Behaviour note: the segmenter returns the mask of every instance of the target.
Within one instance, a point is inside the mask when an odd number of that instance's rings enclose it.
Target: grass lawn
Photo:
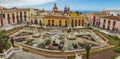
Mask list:
[[[97,32],[101,34],[108,39],[108,43],[115,46],[115,48],[119,47],[118,44],[119,46],[119,42],[114,39],[114,37],[110,37],[110,35],[104,33],[99,31],[100,30],[95,30],[93,29],[94,32]]]

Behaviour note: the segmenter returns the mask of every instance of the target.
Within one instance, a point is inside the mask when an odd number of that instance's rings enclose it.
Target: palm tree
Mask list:
[[[14,47],[14,40],[12,36],[11,39],[12,40],[10,40],[13,47]]]
[[[87,45],[85,46],[86,54],[86,59],[89,59],[89,55],[91,47],[92,46]]]
[[[43,25],[41,21],[40,20],[39,24],[41,28],[42,26]]]

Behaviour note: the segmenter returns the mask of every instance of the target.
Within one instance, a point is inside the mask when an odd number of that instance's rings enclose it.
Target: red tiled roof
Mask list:
[[[120,17],[116,16],[106,16],[102,18],[104,18],[114,20],[119,20],[120,22]]]
[[[68,19],[68,17],[62,16],[44,16],[44,18],[55,19]]]

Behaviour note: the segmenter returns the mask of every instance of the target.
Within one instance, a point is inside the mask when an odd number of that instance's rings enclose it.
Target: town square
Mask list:
[[[16,1],[12,0],[8,1],[9,0],[3,0],[5,1],[0,0],[0,59],[120,59],[120,9],[113,8],[111,7],[116,5],[108,6],[106,5],[110,5],[111,2],[115,3],[116,1],[106,1],[104,2],[109,2],[104,6],[100,7],[99,2],[103,2],[103,0],[101,1],[90,2],[87,0],[81,2],[81,1],[77,0],[72,3],[72,1],[68,0],[60,0],[62,1],[54,0],[49,0],[47,1],[39,0],[36,2],[32,0],[28,1],[27,0],[23,1],[22,0]],[[86,4],[88,7],[84,6],[84,7],[83,10],[79,3],[83,4],[81,3],[98,3],[89,9],[89,6]],[[92,8],[94,7],[98,7],[96,9]],[[88,9],[89,10],[87,12],[86,9]],[[105,8],[101,7],[106,7],[106,10]],[[94,9],[95,11],[91,10]]]

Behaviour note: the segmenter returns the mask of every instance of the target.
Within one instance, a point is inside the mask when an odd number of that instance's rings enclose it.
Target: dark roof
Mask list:
[[[55,19],[68,19],[68,17],[62,16],[54,16],[50,15],[52,16],[44,16],[44,18]]]
[[[53,7],[53,9],[59,9],[57,7]]]
[[[116,16],[106,16],[102,18],[104,18],[114,20],[119,20],[120,22],[120,17]]]

